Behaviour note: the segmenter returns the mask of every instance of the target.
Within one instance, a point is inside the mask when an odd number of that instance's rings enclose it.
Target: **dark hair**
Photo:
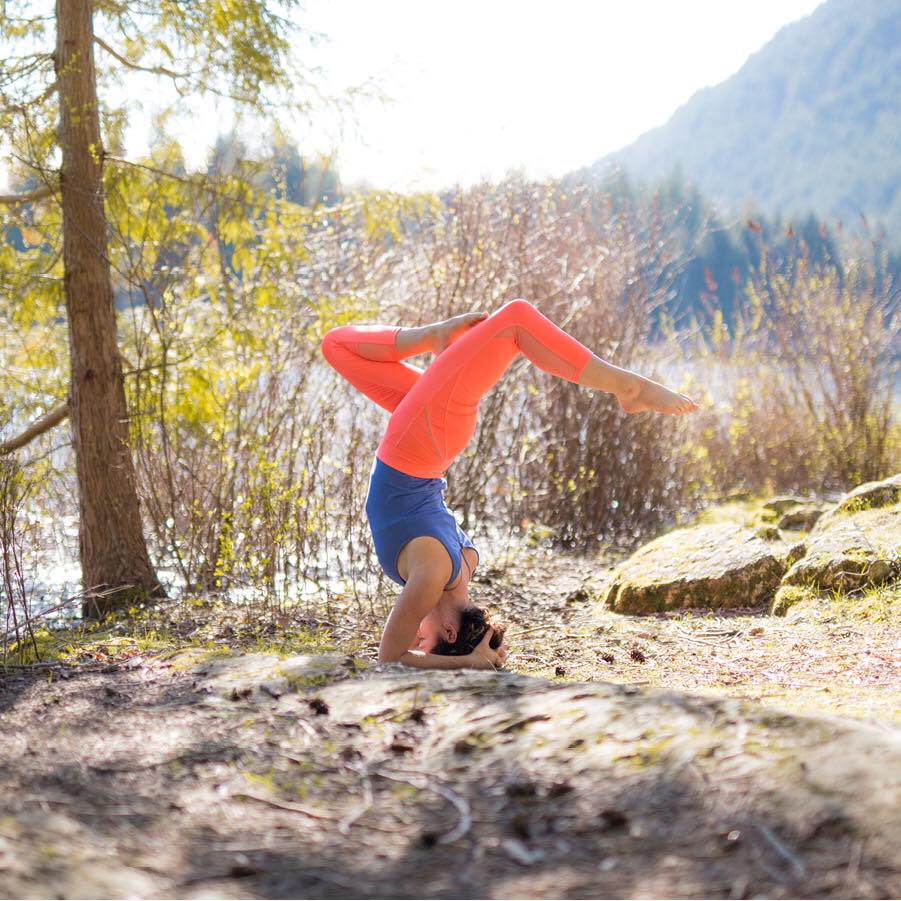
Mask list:
[[[506,626],[492,619],[487,610],[473,605],[462,609],[456,642],[450,643],[441,637],[429,653],[450,656],[464,656],[470,654],[480,643],[489,628],[494,630],[490,643],[491,649],[497,649],[502,642]]]

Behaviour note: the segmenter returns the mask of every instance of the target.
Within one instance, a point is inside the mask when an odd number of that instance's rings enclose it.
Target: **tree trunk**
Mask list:
[[[141,523],[134,468],[129,445],[129,428],[109,261],[107,254],[107,232],[102,189],[103,150],[101,142],[93,55],[92,0],[56,0],[57,40],[55,66],[59,84],[60,116],[58,139],[62,151],[61,188],[63,219],[64,284],[68,318],[71,373],[69,405],[76,457],[80,515],[79,539],[83,586],[90,595],[84,602],[85,616],[96,616],[129,605],[135,598],[161,594],[161,588],[149,560]]]

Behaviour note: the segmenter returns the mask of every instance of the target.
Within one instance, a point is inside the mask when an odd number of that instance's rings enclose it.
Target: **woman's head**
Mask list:
[[[488,629],[492,629],[493,633],[490,643],[490,648],[497,649],[502,643],[506,627],[493,620],[486,609],[472,605],[461,609],[459,624],[454,632],[447,634],[439,634],[436,642],[429,653],[452,656],[465,656],[471,653],[478,645]]]

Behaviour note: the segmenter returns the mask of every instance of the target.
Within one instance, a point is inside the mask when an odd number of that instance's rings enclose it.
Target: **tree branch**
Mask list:
[[[153,74],[162,75],[175,79],[190,77],[185,73],[178,73],[161,66],[153,67],[143,66],[127,58],[119,53],[98,36],[96,34],[92,37],[96,43],[108,53],[125,66],[134,70],[146,72]]]
[[[54,196],[53,191],[50,187],[45,187],[33,191],[16,194],[6,195],[0,195],[0,204],[7,205],[14,205],[33,202],[47,197]]]
[[[58,81],[55,80],[50,84],[38,95],[30,100],[20,104],[13,104],[4,108],[2,112],[9,113],[13,113],[26,114],[31,107],[37,106],[58,90]]]
[[[19,435],[0,444],[0,456],[9,454],[19,449],[52,428],[68,416],[69,412],[68,402],[65,402],[52,410]]]

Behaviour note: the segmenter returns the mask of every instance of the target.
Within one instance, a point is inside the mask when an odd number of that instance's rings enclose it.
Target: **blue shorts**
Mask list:
[[[475,549],[473,543],[460,527],[443,500],[447,485],[445,478],[426,478],[411,476],[389,466],[376,457],[372,468],[365,508],[372,534],[378,559],[385,573],[394,581],[401,585],[405,584],[397,569],[397,559],[404,546],[415,537],[430,536],[440,541],[447,550],[452,562],[452,573],[447,585],[452,585],[460,572],[463,546]]]

